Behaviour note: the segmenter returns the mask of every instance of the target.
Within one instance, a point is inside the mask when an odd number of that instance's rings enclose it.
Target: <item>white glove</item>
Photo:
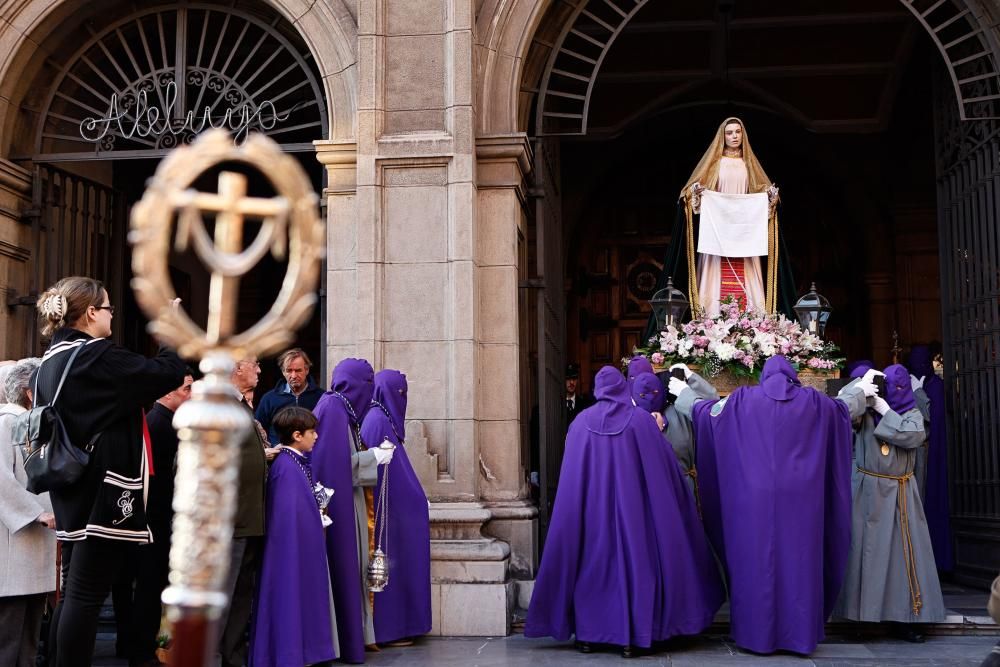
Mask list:
[[[679,396],[685,390],[690,389],[686,382],[677,378],[671,377],[668,386],[668,392],[675,396]]]
[[[910,376],[911,384],[911,388],[914,392],[918,389],[923,388],[926,376],[923,376],[918,379],[917,377],[911,374]]]
[[[881,397],[875,395],[874,400],[873,409],[881,415],[883,416],[891,410],[889,404]]]
[[[683,369],[685,378],[688,379],[694,374],[687,365],[683,363],[678,363],[671,366],[668,370],[672,371],[676,369]]]
[[[874,378],[878,376],[883,376],[884,378],[884,373],[876,369],[869,369],[865,374],[862,379],[863,382],[872,383],[874,382]]]
[[[878,393],[878,387],[873,383],[864,379],[860,379],[854,385],[855,388],[861,389],[866,397],[876,397]]]
[[[375,448],[371,450],[376,460],[377,465],[385,465],[391,462],[395,449],[389,449]]]

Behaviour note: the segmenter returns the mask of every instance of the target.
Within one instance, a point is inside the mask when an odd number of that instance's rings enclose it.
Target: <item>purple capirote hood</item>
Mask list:
[[[775,400],[788,400],[801,385],[796,372],[785,356],[779,356],[770,357],[765,363],[760,376],[760,385],[767,396]]]
[[[372,367],[365,359],[347,358],[337,364],[333,372],[331,383],[332,390],[340,394],[346,398],[353,412],[350,419],[360,425],[360,423],[370,406],[374,391],[374,372]]]
[[[916,404],[911,384],[909,371],[902,365],[897,364],[887,367],[884,372],[885,376],[886,394],[885,399],[893,411],[900,415],[914,408]]]
[[[866,372],[874,367],[874,363],[870,360],[865,359],[852,362],[848,365],[849,378],[856,379],[863,377]]]
[[[383,369],[376,374],[374,380],[374,395],[373,400],[382,405],[386,410],[397,435],[401,438],[405,438],[405,417],[406,413],[408,385],[405,374],[399,371],[390,369]]]
[[[932,355],[929,346],[925,345],[916,345],[911,348],[908,366],[911,372],[918,377],[928,377],[934,374]]]
[[[627,376],[629,388],[641,372],[654,373],[653,367],[649,360],[645,356],[637,355],[630,360],[628,364]]]
[[[635,409],[632,403],[629,389],[624,377],[618,370],[610,366],[604,366],[595,377],[595,397],[597,403],[583,411],[577,419],[583,418],[586,428],[593,433],[601,435],[617,435],[625,430]]]
[[[637,407],[650,412],[658,412],[662,409],[664,400],[663,389],[663,385],[657,376],[652,373],[647,372],[643,372],[636,377],[632,385],[631,396]]]

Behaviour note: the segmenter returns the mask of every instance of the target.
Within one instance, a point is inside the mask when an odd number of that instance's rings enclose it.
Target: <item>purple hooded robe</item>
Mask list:
[[[664,401],[664,393],[663,386],[659,378],[651,372],[642,372],[635,378],[631,384],[631,396],[637,407],[639,407],[648,412],[660,412]]]
[[[628,362],[627,373],[628,388],[631,391],[636,378],[643,373],[654,373],[653,366],[646,356],[636,355]]]
[[[910,370],[917,378],[924,377],[924,390],[929,400],[929,440],[923,503],[938,570],[951,571],[954,565],[950,526],[950,510],[948,490],[948,465],[944,381],[934,373],[930,348],[922,345],[912,347],[909,363]]]
[[[765,362],[759,386],[739,388],[723,401],[698,401],[693,407],[703,521],[729,580],[731,633],[737,645],[762,654],[784,649],[808,655],[824,636],[824,624],[838,597],[850,545],[851,491],[851,412],[862,414],[865,404],[863,392],[854,388],[842,402],[800,385],[795,371],[784,357],[776,356]],[[675,404],[682,413],[695,392],[684,391]]]
[[[570,425],[554,510],[524,629],[527,637],[551,636],[565,641],[575,634],[578,641],[644,647],[673,636],[699,633],[709,625],[725,597],[692,497],[686,490],[673,454],[665,445],[652,416],[632,404],[626,382],[619,370],[604,366],[595,379],[596,404],[586,410]]]
[[[361,432],[363,442],[374,448],[386,438],[397,446],[392,461],[379,469],[379,480],[375,490],[375,498],[380,497],[384,475],[389,472],[389,484],[387,496],[389,515],[384,544],[389,558],[389,582],[384,591],[374,593],[374,629],[377,642],[382,643],[427,634],[432,625],[430,570],[430,545],[428,504],[426,496],[405,452],[405,417],[407,401],[407,383],[405,374],[395,370],[381,370],[375,376],[375,391],[371,407],[363,421]],[[375,526],[376,537],[381,534],[382,522],[379,516]]]
[[[344,359],[333,370],[330,390],[321,397],[314,411],[318,421],[317,427],[318,439],[312,454],[312,463],[316,481],[336,491],[327,510],[333,524],[326,529],[326,551],[333,591],[341,660],[352,663],[364,663],[365,645],[375,642],[366,581],[368,557],[367,514],[362,486],[373,486],[377,479],[376,465],[373,452],[365,452],[359,435],[360,423],[368,409],[373,395],[373,370],[366,360]]]
[[[863,377],[868,370],[874,368],[874,362],[865,359],[863,360],[857,360],[849,364],[847,368],[849,378],[856,379]]]
[[[325,552],[325,537],[320,514],[307,472],[310,468],[309,458],[290,448],[283,448],[270,467],[267,481],[265,520],[268,529],[265,539],[251,634],[250,667],[299,667],[332,660],[337,657],[337,638],[327,559],[316,556]]]

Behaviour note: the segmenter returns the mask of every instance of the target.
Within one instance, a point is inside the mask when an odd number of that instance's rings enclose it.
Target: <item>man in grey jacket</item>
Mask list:
[[[3,389],[8,402],[0,406],[0,552],[8,556],[0,562],[0,666],[34,667],[46,595],[56,589],[56,555],[55,522],[48,494],[35,495],[26,490],[27,479],[20,454],[11,439],[12,426],[16,416],[31,406],[32,397],[29,379],[40,364],[40,359],[32,358],[19,361],[6,376]]]

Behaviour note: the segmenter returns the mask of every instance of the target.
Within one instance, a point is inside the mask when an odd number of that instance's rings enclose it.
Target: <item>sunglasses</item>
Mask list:
[[[112,316],[114,315],[115,311],[115,306],[111,305],[107,305],[109,306],[96,306],[93,308],[100,310],[108,310]]]

